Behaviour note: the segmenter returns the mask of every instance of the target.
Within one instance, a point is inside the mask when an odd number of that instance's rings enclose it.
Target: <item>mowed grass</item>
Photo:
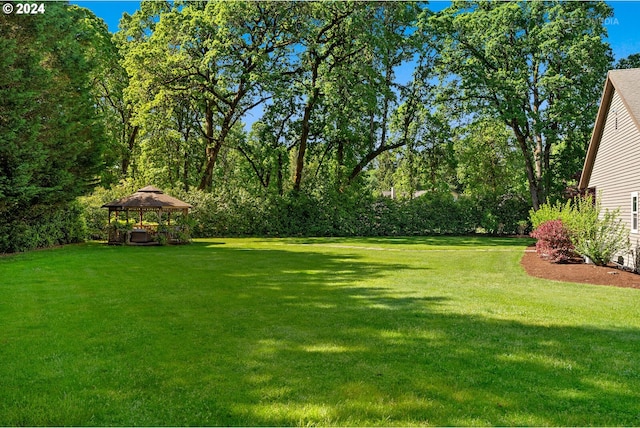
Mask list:
[[[474,238],[319,239],[213,239],[176,247],[114,247],[93,243],[0,258],[0,425],[337,425],[344,426],[439,425],[581,425],[640,425],[640,290],[556,282],[527,277],[518,263],[529,240]]]

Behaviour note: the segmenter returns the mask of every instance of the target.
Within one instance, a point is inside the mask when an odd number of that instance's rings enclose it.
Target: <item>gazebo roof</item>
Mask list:
[[[146,186],[129,196],[113,201],[102,206],[104,208],[109,208],[110,211],[120,211],[132,209],[151,209],[174,210],[187,210],[193,207],[189,204],[166,194],[163,191],[153,186]]]

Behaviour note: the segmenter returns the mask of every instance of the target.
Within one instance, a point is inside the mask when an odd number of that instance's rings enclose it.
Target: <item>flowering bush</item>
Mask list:
[[[549,220],[542,223],[531,233],[532,237],[537,239],[536,250],[541,257],[546,258],[555,263],[560,263],[569,261],[575,255],[574,246],[571,239],[570,233],[561,220]]]

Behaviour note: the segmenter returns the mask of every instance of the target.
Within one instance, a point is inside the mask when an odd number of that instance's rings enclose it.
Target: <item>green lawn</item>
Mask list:
[[[476,238],[302,239],[203,239],[189,246],[149,247],[114,247],[93,243],[0,258],[0,425],[557,425],[640,425],[640,290],[547,281],[526,276],[518,263],[529,240]]]

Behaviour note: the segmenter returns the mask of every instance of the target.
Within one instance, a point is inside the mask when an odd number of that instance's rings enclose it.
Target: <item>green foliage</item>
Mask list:
[[[628,57],[620,59],[616,64],[614,68],[617,69],[623,69],[640,68],[640,53],[636,53],[628,56]]]
[[[136,123],[143,131],[142,139],[148,140],[147,155],[159,157],[155,163],[166,168],[165,175],[172,175],[175,183],[182,182],[185,189],[195,182],[200,189],[212,189],[213,170],[217,165],[221,150],[228,146],[233,147],[232,130],[250,110],[265,102],[278,85],[294,39],[292,34],[298,27],[294,22],[300,9],[307,9],[307,5],[299,4],[242,2],[166,3],[158,7],[152,2],[143,2],[139,11],[123,20],[123,30],[128,36],[123,43],[124,65],[132,80],[124,95],[136,108]],[[204,161],[195,166],[196,160]]]
[[[87,232],[86,224],[84,220],[82,207],[77,203],[73,202],[69,204],[47,205],[34,205],[28,211],[15,216],[6,216],[0,224],[0,253],[21,252],[64,244],[84,242]]]
[[[630,251],[631,258],[632,262],[632,266],[633,272],[640,274],[640,241],[636,240],[635,246],[632,247]]]
[[[585,224],[583,227],[576,227],[573,231],[573,239],[575,246],[577,252],[589,258],[597,265],[605,265],[611,261],[616,254],[627,254],[631,248],[628,229],[626,225],[619,217],[619,210],[611,211],[605,210],[595,222]]]
[[[529,206],[523,198],[507,197],[480,199],[464,195],[456,198],[449,192],[431,192],[413,199],[394,199],[383,197],[368,197],[352,188],[342,192],[338,192],[329,187],[323,190],[317,189],[313,194],[291,191],[282,195],[266,192],[258,197],[240,189],[223,189],[212,193],[200,190],[166,189],[167,193],[191,204],[193,208],[187,218],[180,217],[179,221],[186,223],[192,237],[235,236],[402,236],[469,234],[479,232],[499,235],[522,233],[522,221],[526,218]],[[127,195],[136,190],[132,182],[124,182],[109,190],[97,188],[93,195],[80,199],[88,227],[90,238],[106,240],[107,210],[100,207],[105,203]]]
[[[422,2],[169,2],[143,1],[138,12],[122,17],[121,31],[112,37],[103,22],[84,9],[54,2],[39,20],[11,14],[0,22],[0,66],[5,72],[0,95],[0,219],[35,205],[59,204],[83,194],[99,180],[107,187],[123,179],[161,186],[193,204],[194,236],[331,236],[471,233],[509,234],[523,232],[528,204],[537,207],[539,197],[556,194],[580,167],[610,53],[603,39],[602,19],[611,12],[604,3],[456,2],[440,13],[431,13]],[[119,185],[82,200],[90,237],[105,239],[106,212],[100,204],[124,195]],[[392,187],[409,195],[425,189],[427,196],[396,201],[373,197]],[[242,122],[262,110],[249,133]],[[414,65],[412,77],[398,75],[398,70]],[[527,178],[532,200],[525,201]]]
[[[449,192],[430,193],[414,199],[366,198],[355,192],[334,193],[330,191],[312,196],[302,192],[291,192],[282,196],[267,194],[261,197],[251,196],[245,192],[221,193],[214,194],[197,190],[186,192],[175,188],[170,193],[194,206],[188,218],[193,222],[191,229],[193,237],[232,236],[403,236],[445,234],[469,234],[481,230],[493,234],[517,234],[522,228],[521,224],[530,206],[522,199],[480,200],[465,196],[455,199]],[[490,216],[494,223],[486,222]]]
[[[529,210],[531,206],[528,200],[521,196],[508,194],[499,196],[487,195],[483,195],[475,197],[465,197],[476,205],[480,216],[479,226],[486,232],[493,234],[523,234],[529,226],[527,220]]]
[[[162,3],[145,1],[133,16],[125,15],[121,23],[121,32],[116,36],[129,83],[123,77],[119,66],[109,82],[112,96],[124,98],[124,102],[110,102],[109,112],[118,116],[110,129],[120,132],[117,146],[122,148],[122,174],[144,178],[164,187],[215,189],[229,182],[227,174],[231,168],[233,185],[249,188],[259,186],[284,195],[289,189],[301,190],[316,181],[328,182],[337,189],[358,184],[361,173],[381,154],[408,144],[427,145],[431,134],[441,131],[430,118],[429,97],[432,87],[425,66],[412,82],[404,83],[396,75],[398,68],[411,62],[419,52],[421,65],[431,61],[414,29],[422,5],[413,2],[383,3],[350,1],[325,3],[303,2],[228,2]],[[252,120],[257,105],[264,111],[248,137],[241,121]]]
[[[474,122],[467,126],[458,128],[459,137],[454,143],[457,177],[461,186],[466,194],[488,197],[501,195],[526,194],[525,186],[524,163],[517,147],[517,143],[507,127],[503,122],[486,118]]]
[[[583,230],[587,230],[593,226],[598,220],[600,209],[599,201],[594,203],[593,197],[589,195],[585,196],[580,196],[563,202],[559,200],[552,204],[548,202],[544,204],[536,211],[530,209],[530,217],[533,229],[535,229],[544,222],[551,220],[561,220],[571,231]]]
[[[558,200],[553,204],[549,202],[541,205],[538,210],[530,209],[530,217],[532,228],[535,229],[540,225],[545,222],[553,220],[561,220],[566,224],[572,222],[571,218],[573,215],[574,209],[571,200],[564,201],[564,203]]]
[[[602,22],[611,15],[611,8],[602,2],[513,2],[460,1],[436,14],[425,13],[421,28],[438,53],[442,100],[446,100],[458,119],[476,115],[483,119],[494,119],[508,126],[520,152],[521,164],[526,173],[533,208],[537,209],[547,196],[558,191],[557,186],[572,177],[583,165],[584,141],[588,141],[602,88],[602,81],[612,62],[611,49],[603,40],[607,33]]]
[[[619,210],[612,211],[606,210],[602,212],[601,203],[597,200],[594,204],[592,195],[574,198],[563,203],[559,201],[553,204],[549,203],[543,204],[538,211],[531,210],[530,215],[532,224],[534,229],[551,220],[561,220],[569,231],[571,239],[577,253],[590,259],[597,265],[605,265],[612,260],[613,255],[629,252],[630,248],[629,234],[626,226],[619,217]]]
[[[104,133],[91,90],[91,73],[96,66],[89,52],[96,42],[91,28],[87,27],[83,12],[78,8],[57,2],[47,4],[47,12],[35,19],[27,15],[5,14],[0,21],[0,39],[6,41],[0,49],[2,59],[3,81],[0,87],[0,201],[0,219],[8,212],[28,210],[30,206],[69,202],[91,189],[100,170],[104,140]]]
[[[59,1],[46,4],[46,13],[36,17],[16,14],[3,15],[0,21],[0,66],[3,76],[0,86],[0,231],[0,252],[22,251],[40,247],[84,240],[83,228],[75,198],[90,191],[101,173],[105,136],[100,113],[96,107],[91,78],[98,67],[96,51],[104,33],[93,25],[96,17],[82,9]]]
[[[180,215],[175,222],[176,226],[171,231],[171,235],[174,240],[181,244],[190,244],[192,237],[192,231],[196,223],[190,216],[186,216]]]
[[[166,245],[169,243],[168,230],[165,228],[158,228],[158,233],[156,237],[156,242],[157,242],[161,245]]]
[[[119,186],[115,186],[110,189],[106,189],[102,187],[96,187],[91,195],[80,197],[78,201],[83,210],[83,214],[87,227],[87,237],[96,240],[107,240],[108,210],[101,206],[105,204],[133,193],[136,189],[132,182],[122,182]],[[125,225],[124,220],[119,223],[113,222],[114,227],[121,227],[117,225]],[[125,228],[130,226],[121,226]]]

